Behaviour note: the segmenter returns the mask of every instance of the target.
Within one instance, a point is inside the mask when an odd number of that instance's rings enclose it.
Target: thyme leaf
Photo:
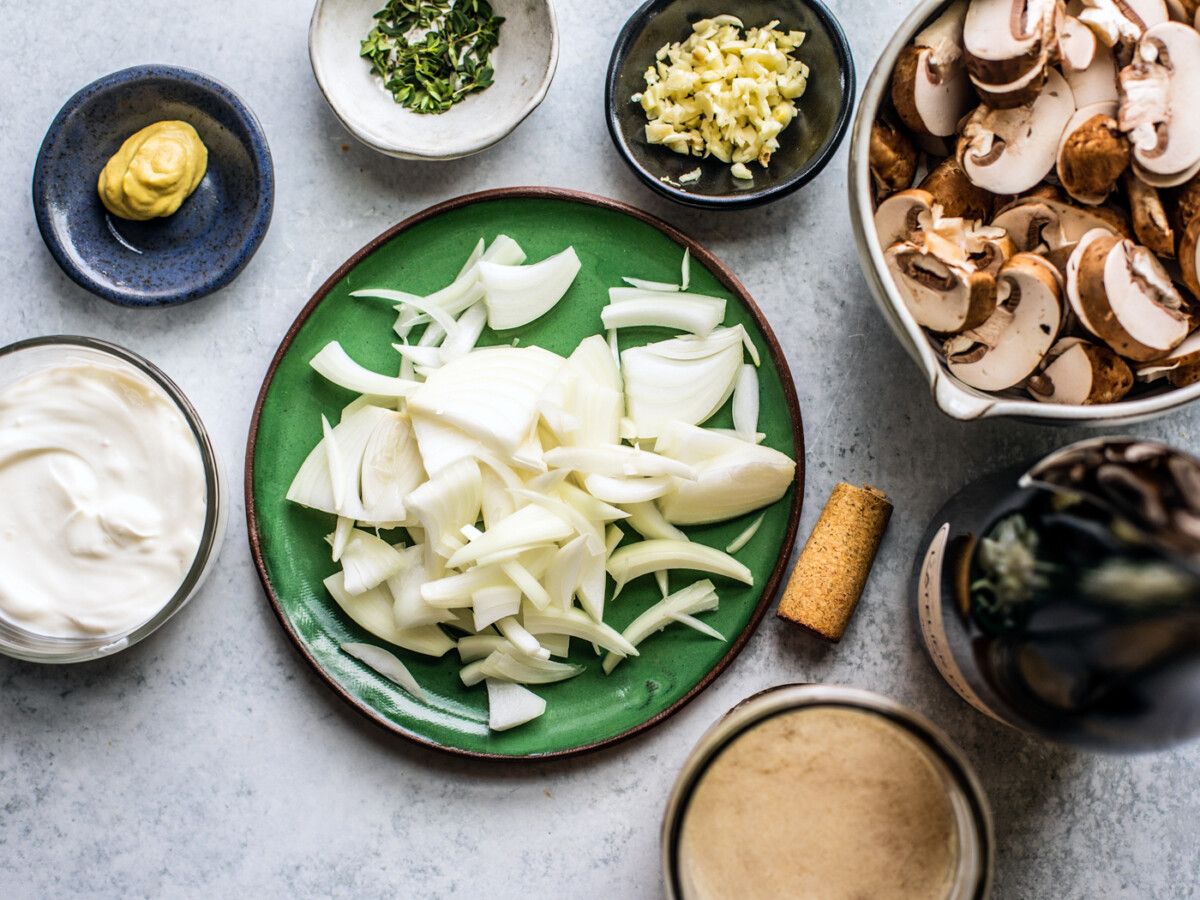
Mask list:
[[[418,113],[442,113],[471,93],[485,89],[493,83],[494,72],[487,59],[498,44],[500,26],[505,18],[494,15],[488,0],[389,0],[387,6],[375,14],[376,24],[361,43],[361,56],[367,58],[396,102]]]

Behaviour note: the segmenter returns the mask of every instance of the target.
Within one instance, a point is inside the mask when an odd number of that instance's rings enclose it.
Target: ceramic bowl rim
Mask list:
[[[272,217],[274,196],[274,175],[272,158],[265,134],[255,114],[231,88],[211,76],[193,69],[165,64],[152,63],[132,66],[102,76],[75,92],[58,111],[41,144],[35,165],[32,186],[33,205],[37,224],[44,241],[56,262],[70,278],[86,290],[118,305],[142,308],[171,306],[199,299],[229,284],[251,260],[264,238]],[[54,225],[46,200],[49,157],[61,137],[69,119],[98,95],[144,80],[184,82],[212,94],[230,108],[247,130],[249,141],[244,145],[254,166],[260,187],[255,216],[237,250],[228,263],[198,283],[183,290],[175,289],[152,294],[139,290],[122,288],[110,282],[97,280],[78,266],[67,246],[74,247],[69,231],[64,237]]]
[[[821,0],[794,0],[813,12],[831,41],[838,64],[839,79],[842,85],[841,99],[833,129],[814,155],[801,167],[781,181],[768,187],[725,195],[711,196],[686,191],[668,184],[638,163],[631,150],[630,142],[621,128],[618,109],[624,103],[616,97],[618,80],[633,44],[642,34],[650,19],[672,4],[684,0],[647,0],[626,21],[616,39],[605,78],[605,99],[606,121],[610,137],[622,160],[646,185],[662,196],[688,206],[707,209],[746,209],[776,200],[795,192],[815,179],[823,170],[841,145],[851,119],[856,91],[856,72],[852,51],[839,21]]]
[[[356,140],[375,151],[397,158],[418,161],[447,161],[473,155],[494,146],[514,131],[545,99],[556,71],[560,48],[560,37],[554,0],[537,0],[546,10],[549,22],[550,54],[545,71],[533,94],[509,119],[489,132],[453,146],[448,152],[422,152],[397,142],[392,142],[357,123],[334,103],[327,86],[327,78],[320,55],[316,51],[316,41],[319,30],[319,20],[327,0],[316,0],[310,20],[308,36],[308,50],[310,65],[323,98],[340,123]],[[453,109],[445,114],[453,114]]]
[[[1100,427],[1123,425],[1158,416],[1200,397],[1200,383],[1130,400],[1095,406],[1071,406],[995,396],[967,387],[951,375],[938,358],[923,330],[913,319],[886,270],[883,254],[873,223],[874,215],[868,157],[871,125],[890,88],[891,73],[900,52],[927,19],[952,0],[921,0],[898,28],[882,52],[865,85],[855,119],[850,144],[848,178],[850,215],[860,266],[877,307],[903,347],[921,368],[938,408],[949,417],[963,421],[995,417],[1012,417],[1039,424]]]

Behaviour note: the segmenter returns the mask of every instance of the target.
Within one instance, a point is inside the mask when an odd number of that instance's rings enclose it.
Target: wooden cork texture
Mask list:
[[[883,493],[867,485],[860,488],[839,482],[835,487],[804,547],[793,570],[777,612],[778,617],[807,630],[828,641],[836,642],[841,639],[862,594],[879,546],[892,512],[892,505]]]

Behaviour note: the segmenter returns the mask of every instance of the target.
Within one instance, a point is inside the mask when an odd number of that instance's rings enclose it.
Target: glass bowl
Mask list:
[[[157,630],[193,598],[216,562],[226,527],[227,498],[222,483],[219,461],[208,434],[198,414],[181,390],[158,368],[135,353],[108,342],[81,336],[49,336],[20,341],[0,349],[0,390],[33,374],[70,363],[91,363],[133,369],[148,379],[175,404],[196,439],[203,466],[207,501],[202,535],[193,560],[176,591],[153,616],[131,628],[103,636],[69,637],[48,636],[34,633],[0,616],[0,653],[23,660],[51,663],[65,663],[91,660],[115,653],[145,638]]]
[[[819,708],[847,710],[874,716],[899,729],[907,742],[915,738],[915,748],[932,771],[945,796],[956,839],[957,858],[945,896],[930,896],[927,900],[983,900],[989,895],[993,870],[993,838],[990,814],[985,795],[974,773],[960,751],[927,719],[882,695],[856,688],[816,684],[790,684],[769,689],[753,696],[733,708],[704,734],[687,758],[668,801],[662,831],[662,859],[666,900],[697,900],[688,890],[681,863],[681,835],[692,802],[702,781],[720,755],[750,731],[776,717],[803,710]],[[781,856],[805,853],[806,847],[801,833],[758,833],[755,839]],[[763,798],[762,808],[777,810],[786,798],[778,793]],[[757,795],[743,793],[735,806],[751,807]],[[864,841],[856,849],[863,857],[872,853],[874,848]],[[872,782],[877,794],[885,789]],[[740,771],[750,771],[753,761]],[[776,771],[771,780],[780,781]]]

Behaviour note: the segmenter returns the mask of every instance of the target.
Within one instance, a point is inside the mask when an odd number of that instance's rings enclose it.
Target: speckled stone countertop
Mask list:
[[[182,4],[67,0],[53,4],[4,1],[3,89],[0,93],[0,342],[53,333],[85,334],[124,344],[162,366],[199,408],[225,461],[234,495],[228,536],[218,566],[200,595],[160,633],[116,657],[89,664],[52,668],[0,658],[0,896],[25,897],[326,897],[653,898],[661,895],[658,832],[667,792],[690,747],[717,717],[751,692],[788,681],[823,681],[876,689],[931,717],[958,742],[981,776],[994,810],[997,842],[996,898],[1180,898],[1200,895],[1200,744],[1153,755],[1117,757],[1084,754],[1023,736],[979,715],[958,699],[924,659],[908,616],[907,579],[921,532],[940,504],[968,479],[1089,434],[1003,422],[963,425],[937,413],[921,378],[874,309],[859,269],[847,215],[845,146],[815,184],[765,209],[725,214],[693,212],[657,198],[630,175],[611,147],[602,116],[604,74],[612,42],[635,2],[559,0],[562,58],[547,100],[511,137],[479,156],[443,164],[401,163],[358,145],[339,124],[317,90],[307,59],[308,0]],[[864,599],[841,645],[831,648],[768,617],[737,661],[690,707],[638,739],[579,759],[520,765],[470,762],[417,748],[368,724],[322,684],[283,634],[261,591],[248,551],[239,478],[252,405],[272,353],[308,297],[343,260],[386,227],[435,202],[468,192],[509,185],[555,185],[602,194],[648,210],[704,242],[739,276],[769,318],[790,361],[806,424],[808,478],[801,534],[806,535],[836,481],[869,481],[890,493],[897,509]],[[233,285],[195,304],[164,311],[121,310],[80,290],[57,267],[37,234],[29,183],[40,141],[59,107],[77,89],[107,72],[148,61],[201,69],[233,87],[260,117],[271,145],[278,182],[274,221],[259,253]],[[850,37],[862,82],[909,3],[831,0]],[[1127,430],[1199,451],[1200,406]]]

